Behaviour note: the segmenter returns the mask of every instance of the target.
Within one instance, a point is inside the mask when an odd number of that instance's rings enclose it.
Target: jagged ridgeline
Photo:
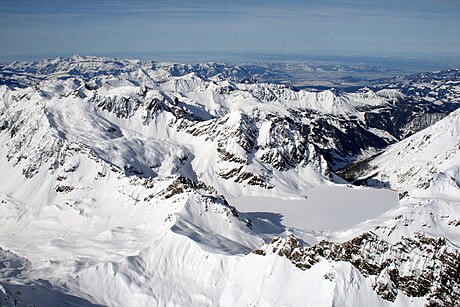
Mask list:
[[[292,65],[270,64],[234,66],[214,63],[189,65],[75,56],[71,58],[62,58],[33,63],[14,63],[1,66],[2,83],[12,86],[34,86],[37,92],[52,95],[57,88],[60,96],[75,95],[123,118],[132,117],[138,109],[142,111],[142,122],[147,125],[154,115],[163,111],[171,113],[178,119],[195,123],[222,118],[233,112],[244,112],[245,123],[238,127],[240,136],[253,134],[263,127],[271,140],[276,135],[282,135],[283,142],[271,141],[277,152],[262,153],[266,161],[271,160],[277,169],[291,168],[302,162],[305,151],[311,145],[326,159],[330,168],[335,170],[368,158],[391,144],[431,125],[458,107],[459,93],[458,86],[460,73],[457,69],[399,77],[350,92],[331,90],[313,92],[298,90],[279,84],[259,83],[258,79],[275,81],[287,78],[294,69]],[[267,147],[266,143],[258,144],[255,137],[254,148],[242,148],[246,151],[256,150],[260,147]],[[305,70],[318,67],[311,66],[300,66]],[[214,132],[220,126],[215,122]],[[181,127],[191,126],[185,122]],[[333,67],[336,72],[341,68]],[[290,143],[287,147],[282,142]],[[261,139],[266,137],[256,135]]]
[[[223,306],[248,305],[268,306],[295,305],[335,306],[366,305],[389,306],[456,306],[459,296],[459,254],[460,200],[459,143],[460,70],[450,70],[378,80],[378,84],[334,89],[299,82],[305,72],[335,71],[341,78],[354,71],[367,74],[376,68],[297,64],[259,64],[233,65],[210,63],[191,65],[76,56],[38,62],[0,65],[0,258],[8,265],[0,264],[0,297],[8,306],[101,304],[126,306],[177,305]],[[285,227],[283,217],[275,212],[240,212],[230,204],[236,197],[270,197],[283,200],[305,198],[310,189],[324,186],[337,187],[341,177],[364,185],[389,187],[400,192],[400,205],[379,217],[343,231],[333,232],[307,228],[297,229]],[[340,189],[364,189],[341,183]]]
[[[460,250],[443,238],[431,238],[418,233],[412,238],[403,238],[395,244],[390,244],[372,233],[364,233],[349,241],[338,244],[327,241],[321,241],[317,245],[309,247],[303,247],[297,238],[291,235],[285,238],[276,237],[272,243],[254,251],[258,255],[276,254],[288,259],[297,267],[302,270],[307,270],[317,263],[325,260],[350,262],[362,275],[371,278],[374,291],[384,299],[392,302],[396,300],[399,290],[409,297],[427,297],[426,306],[455,306],[460,298],[460,290],[458,286],[460,282],[459,268],[460,262]],[[337,276],[333,272],[323,275],[325,279],[334,280]]]

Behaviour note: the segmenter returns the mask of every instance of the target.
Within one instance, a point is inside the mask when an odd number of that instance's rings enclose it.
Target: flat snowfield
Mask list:
[[[281,215],[281,224],[287,228],[294,228],[307,231],[312,230],[316,230],[320,231],[327,230],[332,231],[343,230],[354,226],[369,219],[376,218],[388,210],[393,209],[399,205],[398,197],[396,192],[390,190],[376,189],[356,189],[347,187],[335,186],[329,186],[314,188],[306,191],[304,199],[290,200],[269,197],[247,196],[231,199],[230,203],[237,208],[238,212],[261,213],[261,216],[268,217],[267,213],[273,213]]]

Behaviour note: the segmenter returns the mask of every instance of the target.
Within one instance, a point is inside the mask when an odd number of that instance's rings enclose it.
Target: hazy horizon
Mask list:
[[[336,64],[352,66],[358,65],[378,67],[403,72],[417,72],[460,68],[460,59],[455,57],[447,57],[431,58],[427,56],[423,57],[381,56],[332,55],[304,54],[232,53],[202,53],[198,52],[190,53],[181,53],[165,52],[163,53],[118,53],[100,54],[96,53],[80,54],[76,53],[58,54],[59,53],[13,56],[15,55],[0,55],[0,63],[6,64],[17,61],[23,61],[28,62],[39,61],[61,57],[70,57],[75,55],[105,57],[127,59],[137,59],[147,61],[169,62],[178,63],[191,64],[207,62],[213,62],[233,64],[252,63],[296,63]]]
[[[412,65],[439,67],[458,66],[460,50],[460,37],[457,32],[460,27],[460,2],[451,0],[389,1],[350,1],[346,0],[308,1],[293,0],[285,1],[217,1],[204,0],[199,2],[187,0],[149,1],[140,0],[134,1],[67,1],[47,0],[35,1],[19,0],[13,1],[5,0],[0,7],[0,61],[32,60],[77,54],[185,62],[220,61],[276,61],[306,60],[319,58],[334,61],[341,61],[365,59],[377,63],[385,63],[384,59],[404,60]]]

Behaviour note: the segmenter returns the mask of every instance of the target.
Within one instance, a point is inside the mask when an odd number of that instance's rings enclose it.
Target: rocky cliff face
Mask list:
[[[460,296],[459,282],[460,270],[460,250],[445,239],[427,237],[420,233],[416,234],[414,238],[403,238],[395,244],[390,244],[371,233],[364,233],[349,241],[339,244],[326,241],[322,241],[313,246],[305,246],[292,235],[284,238],[278,237],[274,239],[272,243],[254,251],[257,255],[265,255],[273,253],[288,259],[297,267],[302,270],[307,270],[320,261],[342,261],[349,262],[365,276],[371,278],[374,290],[383,298],[389,301],[395,301],[399,290],[409,297],[426,297],[426,306],[455,306]],[[324,276],[324,278],[334,278],[334,276]]]

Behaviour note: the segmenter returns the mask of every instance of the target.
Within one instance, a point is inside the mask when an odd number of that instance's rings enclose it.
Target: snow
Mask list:
[[[417,166],[433,159],[434,174],[425,168],[419,174],[434,179],[431,190],[418,190],[400,205],[395,191],[351,187],[332,183],[327,175],[327,163],[315,145],[307,142],[295,164],[280,170],[262,158],[266,152],[275,153],[274,161],[283,162],[292,156],[304,136],[292,130],[284,116],[289,116],[288,108],[308,109],[337,116],[353,116],[359,107],[382,106],[403,95],[395,91],[338,94],[334,91],[313,92],[292,90],[283,86],[270,84],[240,84],[229,80],[205,79],[192,72],[174,77],[173,68],[186,72],[190,67],[163,63],[149,63],[150,67],[138,61],[76,56],[20,66],[25,70],[35,69],[35,77],[46,79],[26,89],[0,87],[0,223],[0,300],[8,306],[33,304],[37,306],[64,305],[153,306],[420,306],[426,298],[408,298],[401,292],[394,303],[384,300],[373,289],[373,281],[348,262],[322,260],[306,271],[300,270],[287,259],[274,254],[263,256],[251,253],[278,235],[297,234],[309,245],[325,239],[342,242],[368,230],[393,243],[420,230],[430,235],[445,237],[458,245],[460,238],[455,223],[460,220],[458,197],[458,124],[454,116],[443,126],[433,128],[427,150],[412,154]],[[420,138],[420,134],[397,145],[374,163],[392,179],[410,166],[411,157],[403,156]],[[249,179],[235,176],[225,180],[219,173],[235,170],[244,175],[264,177],[267,186],[250,184]],[[289,137],[271,134],[273,116],[286,124],[279,129]],[[394,185],[415,191],[411,179]],[[217,94],[223,87],[234,87],[234,92]],[[156,112],[148,109],[151,102],[158,103]],[[86,84],[77,71],[92,79]],[[225,149],[230,158],[219,153],[217,149]],[[390,136],[375,129],[375,135]]]
[[[143,251],[138,255],[126,259],[120,263],[112,263],[82,271],[76,279],[70,282],[69,286],[87,290],[98,302],[106,304],[142,306],[168,304],[172,305],[239,306],[297,306],[301,301],[303,306],[348,306],[353,305],[392,306],[389,302],[382,299],[373,292],[369,280],[365,279],[350,263],[336,262],[321,262],[308,271],[297,270],[288,260],[275,255],[261,256],[252,254],[234,257],[205,253],[183,239],[170,237],[157,243],[153,247]],[[402,294],[398,295],[399,306],[416,306],[421,303],[420,299],[411,300]],[[333,275],[332,280],[325,278],[326,274]],[[95,287],[95,285],[107,284],[104,288]],[[166,244],[166,242],[177,242],[178,244]]]
[[[286,228],[293,228],[304,231],[316,230],[321,231],[333,231],[344,230],[365,221],[379,216],[389,210],[393,209],[398,206],[397,194],[389,190],[367,189],[357,189],[349,187],[339,186],[324,186],[309,189],[303,192],[303,199],[282,199],[270,197],[245,196],[237,198],[231,199],[230,203],[236,207],[239,211],[244,212],[272,213],[277,217]]]
[[[460,113],[458,109],[448,116],[429,127],[388,148],[385,152],[369,162],[371,173],[362,174],[361,178],[367,177],[368,180],[375,180],[387,184],[391,187],[403,191],[410,191],[413,196],[431,195],[460,198],[459,182],[460,140]]]

